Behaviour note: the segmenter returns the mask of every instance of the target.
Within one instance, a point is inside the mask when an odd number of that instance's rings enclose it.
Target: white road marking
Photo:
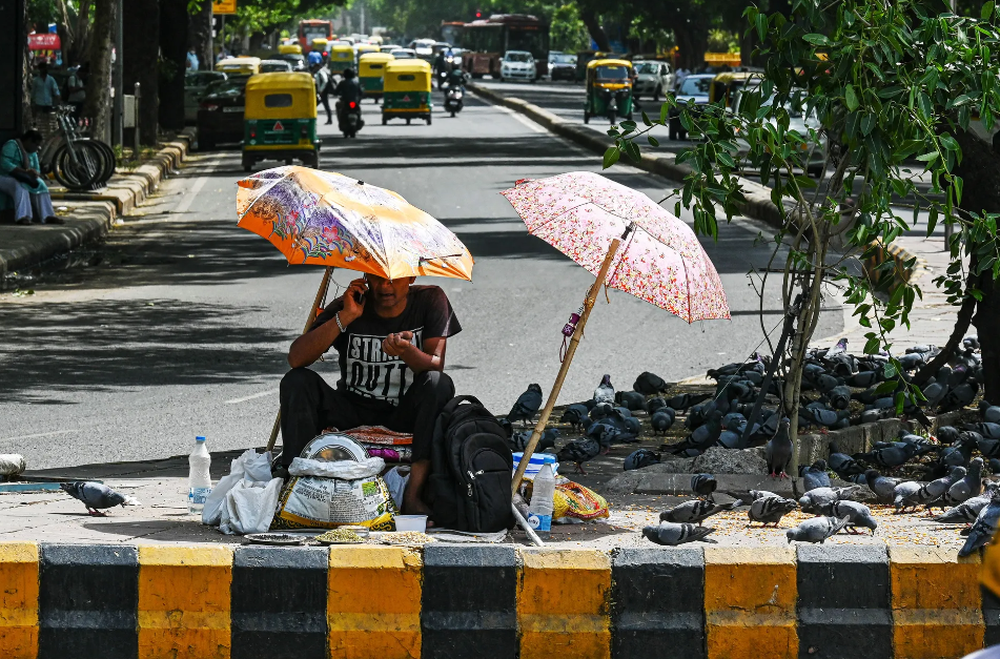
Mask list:
[[[207,183],[210,177],[205,175],[198,178],[186,194],[174,211],[176,213],[186,213],[190,208],[194,202],[197,196]],[[208,173],[213,172],[222,160],[217,158],[208,164]]]
[[[236,404],[263,397],[272,395],[277,393],[280,391],[277,389],[270,390],[244,397],[225,401],[224,405],[225,404]]]
[[[14,441],[19,440],[31,439],[49,437],[77,432],[77,429],[71,429],[69,430],[64,430],[45,433],[34,434],[15,437],[1,438],[0,442]]]
[[[493,105],[497,108],[509,115],[517,121],[531,130],[536,133],[548,133],[548,130],[535,122],[516,111],[501,105]]]

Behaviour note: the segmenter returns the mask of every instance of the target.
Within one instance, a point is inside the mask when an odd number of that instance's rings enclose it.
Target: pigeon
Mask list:
[[[656,396],[646,401],[645,408],[647,414],[651,415],[662,408],[668,407],[667,406],[666,400],[660,396]]]
[[[560,420],[561,422],[570,424],[574,429],[578,429],[589,424],[590,420],[586,406],[581,404],[574,404],[569,406],[563,414]]]
[[[135,506],[142,505],[133,496],[120,494],[102,483],[88,481],[77,481],[73,482],[60,483],[60,488],[68,494],[84,503],[89,514],[93,516],[106,516],[100,510],[118,506]]]
[[[652,465],[660,463],[660,455],[648,449],[638,449],[627,456],[624,461],[623,466],[624,471],[639,469]]]
[[[689,542],[701,540],[714,531],[713,528],[686,523],[677,523],[663,522],[656,526],[646,526],[643,530],[643,536],[653,542],[661,545],[674,546]]]
[[[777,527],[780,520],[784,515],[796,509],[798,506],[796,501],[792,499],[788,499],[771,493],[767,493],[771,496],[762,496],[753,500],[748,511],[748,516],[751,522],[760,522],[765,525],[772,523]]]
[[[626,433],[630,434],[634,437],[638,436],[641,430],[641,422],[638,418],[631,416],[624,419]],[[623,441],[629,441],[628,439]]]
[[[964,545],[959,551],[959,557],[964,557],[987,545],[995,534],[1000,516],[1000,492],[995,492],[988,504],[983,507],[973,524]]]
[[[824,356],[825,359],[829,359],[833,357],[846,352],[849,341],[846,337],[842,338],[831,348],[827,352]]]
[[[722,412],[715,410],[708,422],[695,428],[693,432],[682,441],[669,447],[669,451],[674,454],[692,457],[702,454],[717,441],[722,431],[721,426]]]
[[[685,393],[673,397],[667,400],[667,405],[676,410],[686,410],[691,407],[707,400],[712,397],[712,393],[698,394]]]
[[[796,527],[787,531],[786,536],[789,543],[794,540],[822,544],[827,539],[837,533],[849,523],[850,518],[845,516],[841,518],[829,516],[824,516],[805,520]]]
[[[859,526],[870,529],[873,536],[878,526],[877,522],[873,517],[869,508],[862,504],[854,501],[846,500],[837,500],[831,507],[831,512],[834,517],[838,518],[849,517],[849,525],[852,529]]]
[[[978,496],[972,497],[960,504],[943,512],[942,514],[934,518],[935,521],[943,523],[970,523],[974,522],[980,512],[1000,489],[996,484],[989,484],[984,493]]]
[[[664,521],[680,523],[696,523],[700,525],[703,520],[718,513],[730,510],[743,503],[738,499],[727,504],[718,504],[713,501],[705,499],[691,499],[660,513],[660,522]]]
[[[746,425],[746,418],[741,412],[732,412],[723,416],[722,425],[725,430],[741,430]]]
[[[709,474],[702,473],[693,475],[691,482],[691,490],[697,495],[711,499],[718,486],[718,482],[714,476]]]
[[[666,432],[673,425],[675,414],[673,410],[668,407],[664,407],[653,413],[650,420],[654,434]]]
[[[600,385],[595,389],[592,400],[596,403],[607,403],[613,405],[615,401],[615,391],[611,383],[610,375],[605,374],[602,379]]]
[[[520,395],[507,415],[507,419],[512,423],[520,421],[529,423],[542,405],[542,390],[540,385],[534,383],[529,385],[527,390]]]
[[[960,433],[958,429],[953,426],[948,425],[939,427],[937,433],[937,440],[943,444],[952,444],[958,441],[960,437]]]
[[[1000,406],[991,406],[989,405],[982,410],[982,417],[985,422],[994,423],[1000,423]]]
[[[886,468],[893,468],[898,467],[905,463],[917,453],[918,448],[915,444],[902,444],[880,449],[875,449],[867,453],[859,453],[851,456],[856,460]]]
[[[926,363],[924,353],[918,352],[914,352],[897,357],[902,370],[908,372],[912,371]]]
[[[908,481],[898,484],[895,490],[894,505],[898,513],[908,507],[914,508],[919,505],[928,505],[940,499],[948,490],[953,483],[965,476],[966,470],[962,467],[954,467],[948,475],[922,485],[914,481]]]
[[[983,458],[978,457],[971,461],[969,468],[963,478],[953,483],[949,488],[943,497],[943,501],[952,506],[959,504],[971,498],[979,495],[982,491],[982,472],[984,464]]]
[[[833,504],[840,499],[840,495],[846,490],[822,487],[806,492],[799,500],[799,504],[803,512],[821,515],[829,515]]]
[[[582,437],[567,444],[557,452],[557,458],[562,462],[574,462],[577,468],[577,472],[586,475],[587,472],[583,469],[583,463],[597,456],[601,451],[601,445],[597,440],[590,437]]]
[[[975,425],[974,429],[984,437],[990,439],[1000,439],[1000,423],[988,422],[984,422]]]
[[[620,405],[631,411],[642,410],[645,408],[645,397],[641,394],[635,391],[622,391],[615,394],[615,401]]]
[[[848,455],[840,452],[836,444],[833,442],[830,443],[830,454],[827,461],[831,469],[842,479],[847,480],[852,476],[865,473],[864,468]]]
[[[846,382],[850,386],[857,388],[866,388],[876,383],[879,379],[878,371],[861,371],[849,377]]]
[[[777,432],[767,444],[765,448],[765,458],[772,477],[778,477],[787,478],[786,469],[791,460],[793,446],[788,434],[789,424],[788,419],[782,419]]]
[[[555,440],[559,437],[559,433],[558,429],[552,428],[546,428],[540,437],[534,451],[540,453],[555,445]],[[526,430],[512,434],[509,442],[512,451],[524,451],[534,430]]]
[[[944,397],[938,409],[939,413],[943,413],[956,410],[961,409],[971,404],[977,395],[979,387],[977,382],[968,380],[951,389]]]
[[[878,471],[873,469],[868,469],[864,475],[866,484],[876,496],[876,501],[881,504],[889,504],[893,503],[895,496],[894,489],[900,483],[899,479],[891,478],[880,475]]]
[[[921,392],[926,399],[925,405],[931,409],[936,409],[948,391],[948,387],[946,383],[936,381],[927,384]]]
[[[605,419],[591,424],[585,435],[599,442],[601,454],[607,454],[610,450],[611,444],[621,441],[632,438],[627,436],[623,427],[619,428],[609,419]]]
[[[827,471],[827,464],[825,460],[819,459],[810,466],[802,466],[800,469],[800,475],[803,479],[804,483],[804,490],[807,492],[819,488],[828,487],[832,486]]]
[[[643,372],[637,378],[633,385],[633,389],[637,392],[643,395],[653,395],[665,391],[668,387],[666,382],[658,376],[649,372]]]
[[[827,392],[826,395],[831,407],[835,410],[846,410],[849,406],[851,398],[851,390],[846,386],[840,385]]]
[[[590,410],[589,415],[591,420],[598,421],[608,417],[614,410],[613,404],[605,403],[600,403],[594,405]]]

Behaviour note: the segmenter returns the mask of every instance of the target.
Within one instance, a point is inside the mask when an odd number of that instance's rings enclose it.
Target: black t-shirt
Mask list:
[[[414,334],[413,343],[421,350],[425,339],[453,336],[461,331],[461,326],[444,291],[438,286],[414,286],[409,287],[406,307],[398,317],[384,318],[377,315],[372,304],[367,304],[361,316],[345,327],[345,331],[334,341],[333,346],[338,352],[341,375],[337,389],[374,401],[382,401],[397,406],[415,375],[401,358],[388,355],[382,349],[382,343],[389,334],[410,331]],[[313,323],[312,330],[326,322],[335,322],[332,317],[343,308],[343,298],[336,298]]]

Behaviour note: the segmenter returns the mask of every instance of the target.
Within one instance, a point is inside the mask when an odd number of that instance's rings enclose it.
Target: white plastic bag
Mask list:
[[[24,472],[26,468],[26,462],[24,457],[19,454],[0,454],[0,475],[8,476],[20,474]]]
[[[326,478],[334,478],[344,480],[354,480],[376,476],[385,468],[385,460],[378,457],[357,461],[352,460],[332,461],[319,460],[297,457],[292,460],[288,470],[291,476],[308,476]]]
[[[212,490],[205,503],[202,516],[202,523],[209,525],[220,525],[227,495],[239,482],[261,483],[261,486],[271,480],[270,464],[271,460],[270,451],[259,455],[254,449],[249,449],[231,462],[231,470],[229,474],[221,479]]]
[[[409,478],[409,466],[397,466],[386,473],[383,478],[398,509],[402,509],[403,497],[404,491]],[[406,471],[404,476],[401,471]]]
[[[237,483],[226,495],[220,528],[223,533],[233,534],[263,533],[269,530],[279,496],[282,483],[282,478],[273,478],[263,488],[258,483],[252,483],[245,480]]]

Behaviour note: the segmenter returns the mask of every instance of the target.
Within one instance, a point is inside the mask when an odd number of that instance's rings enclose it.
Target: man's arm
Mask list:
[[[323,355],[340,335],[340,330],[335,319],[331,319],[323,324],[307,332],[295,340],[290,347],[288,355],[288,363],[293,368],[299,368],[309,366]],[[367,289],[362,278],[351,282],[343,296],[343,309],[338,312],[341,323],[345,328],[360,316],[364,309],[364,303],[358,303],[354,296],[355,291],[364,296]]]
[[[398,334],[392,334],[383,341],[383,349],[388,355],[400,357],[414,373],[418,373],[435,370],[444,371],[447,337],[437,337],[426,339],[423,343],[423,349],[418,348],[411,342],[413,337],[412,332],[405,331]]]

